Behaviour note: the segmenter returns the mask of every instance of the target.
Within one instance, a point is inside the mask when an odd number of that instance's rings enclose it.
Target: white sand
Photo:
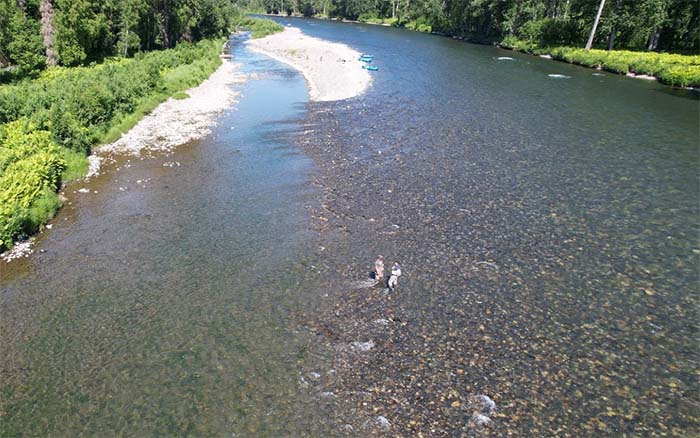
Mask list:
[[[335,43],[304,35],[298,28],[288,27],[282,32],[259,39],[249,40],[248,44],[250,49],[254,50],[287,64],[300,71],[306,79],[310,89],[310,99],[314,101],[330,101],[346,99],[359,95],[365,91],[371,82],[371,77],[368,71],[362,68],[362,62],[358,61],[360,53],[346,45]]]
[[[210,128],[215,125],[215,116],[230,107],[234,101],[235,93],[231,84],[245,81],[245,76],[239,70],[238,66],[225,59],[221,66],[206,80],[186,93],[191,97],[181,100],[169,99],[143,118],[128,132],[115,142],[98,148],[98,155],[114,152],[132,154],[138,154],[143,150],[171,151],[175,147],[207,135],[211,132]],[[95,174],[97,170],[91,169],[91,174]]]

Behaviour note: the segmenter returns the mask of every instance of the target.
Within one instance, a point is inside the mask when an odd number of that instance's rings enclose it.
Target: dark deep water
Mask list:
[[[469,394],[487,394],[499,404],[499,414],[483,433],[549,436],[689,434],[698,428],[699,354],[698,340],[699,110],[697,94],[660,85],[439,37],[380,27],[297,19],[275,19],[298,26],[309,35],[340,42],[375,56],[372,86],[362,97],[337,103],[307,103],[303,78],[281,65],[238,48],[237,61],[261,76],[244,85],[237,109],[224,114],[212,137],[180,148],[174,156],[141,161],[89,184],[100,193],[76,197],[37,247],[46,251],[0,270],[1,393],[0,435],[125,434],[275,436],[381,433],[367,426],[376,407],[400,435],[455,436],[476,431],[465,427],[469,416],[449,406]],[[298,319],[327,317],[318,297],[341,292],[328,286],[328,277],[363,278],[377,253],[403,261],[400,293],[374,318],[399,314],[402,324],[378,334],[359,322],[347,338],[377,343],[370,360],[356,360],[358,375],[338,369],[337,382],[325,382],[332,348],[315,359],[306,355],[315,338]],[[298,376],[316,367],[336,402],[318,408],[319,389]],[[308,212],[321,196],[313,175],[324,189],[328,221],[318,225]],[[343,329],[344,323],[330,319],[323,326]],[[162,167],[163,161],[180,161],[180,168]],[[137,188],[136,179],[149,180],[145,189]],[[117,191],[128,179],[133,190]]]

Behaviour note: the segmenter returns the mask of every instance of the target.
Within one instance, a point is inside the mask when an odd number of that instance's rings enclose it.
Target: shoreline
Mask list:
[[[89,168],[84,176],[75,180],[72,184],[90,179],[100,175],[101,164],[113,154],[137,156],[145,152],[152,152],[170,154],[177,147],[194,140],[200,139],[211,133],[211,128],[216,125],[216,117],[234,104],[237,94],[230,85],[244,82],[246,78],[239,65],[229,59],[225,51],[221,53],[222,63],[208,78],[185,92],[189,97],[182,99],[169,98],[147,114],[117,140],[107,144],[98,145],[88,157]],[[357,96],[365,92],[371,82],[370,73],[361,68],[362,63],[357,59],[361,53],[345,45],[307,36],[296,28],[287,28],[282,32],[246,42],[249,48],[290,66],[302,73],[309,88],[310,101],[335,101]],[[30,256],[34,251],[35,238],[42,233],[43,229],[28,239],[15,242],[13,248],[0,254],[0,259],[7,263]],[[50,219],[42,228],[51,229]],[[65,186],[58,194],[66,192]]]
[[[185,92],[189,97],[182,99],[169,98],[144,117],[134,126],[114,142],[96,147],[94,156],[101,158],[106,154],[115,153],[136,155],[145,150],[151,151],[170,152],[176,147],[209,134],[216,123],[215,117],[234,103],[237,93],[229,86],[246,80],[235,63],[223,59],[222,64],[203,82]],[[99,173],[99,168],[91,160],[91,166],[86,179]]]
[[[669,86],[673,88],[697,92],[700,91],[700,85],[690,85],[686,86],[673,84],[664,81],[662,77],[655,75],[651,75],[647,73],[630,71],[626,72],[620,72],[607,68],[603,65],[599,66],[591,66],[578,62],[559,58],[552,54],[553,50],[537,49],[533,51],[523,50],[503,44],[504,40],[498,41],[486,37],[466,36],[453,35],[448,33],[436,31],[423,31],[400,26],[395,26],[384,23],[378,23],[366,21],[326,18],[294,16],[293,14],[292,18],[307,18],[326,21],[332,21],[343,23],[365,24],[370,25],[388,27],[393,27],[410,31],[449,38],[472,44],[485,45],[554,61],[586,68],[599,71],[604,71],[611,74],[648,81],[655,81],[661,84]],[[269,14],[261,14],[265,16],[288,18],[288,16]],[[565,48],[565,46],[558,46],[553,49],[561,48]],[[612,53],[617,52],[623,50],[613,50]],[[634,52],[642,54],[651,52]],[[572,49],[576,48],[566,47]]]
[[[58,191],[59,196],[63,197],[67,187],[90,179],[100,175],[101,164],[113,154],[128,155],[140,155],[143,151],[171,153],[177,147],[194,140],[202,138],[211,133],[211,128],[216,125],[216,116],[232,106],[238,93],[233,90],[231,85],[245,81],[245,77],[237,64],[224,57],[222,52],[222,63],[212,74],[198,85],[184,91],[189,97],[182,99],[176,99],[171,96],[142,118],[130,129],[113,142],[96,146],[92,154],[87,157],[88,167],[86,174],[82,177],[72,181]],[[28,257],[34,252],[34,243],[43,230],[51,228],[53,218],[45,223],[40,231],[24,240],[17,240],[12,248],[0,254],[0,258],[5,264],[15,260]]]
[[[293,27],[286,27],[284,31],[260,39],[248,40],[246,44],[252,50],[265,55],[290,66],[302,73],[306,80],[309,88],[309,97],[311,101],[333,101],[346,99],[358,96],[365,92],[371,83],[371,77],[368,71],[361,68],[362,64],[358,59],[360,53],[346,45],[331,42],[303,34],[300,29]]]

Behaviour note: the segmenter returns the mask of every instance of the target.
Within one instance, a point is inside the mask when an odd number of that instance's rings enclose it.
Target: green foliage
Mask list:
[[[225,36],[233,27],[234,20],[242,15],[231,0],[169,0],[165,1],[137,0],[27,0],[22,2],[15,0],[0,0],[0,79],[14,80],[16,76],[32,75],[47,65],[47,47],[53,47],[51,51],[60,65],[67,66],[83,65],[115,56],[132,56],[142,51],[170,48],[181,42],[193,42]],[[22,71],[15,75],[8,75],[4,69],[8,66],[19,67]]]
[[[0,249],[10,247],[14,238],[22,232],[32,231],[26,227],[34,225],[33,219],[43,210],[44,204],[37,206],[36,201],[45,198],[47,193],[54,193],[60,181],[61,173],[65,167],[65,163],[61,156],[60,149],[51,141],[49,131],[38,130],[34,123],[23,118],[0,126]]]
[[[397,26],[398,22],[398,18],[371,18],[373,19],[362,20],[364,19],[359,19],[359,21],[364,22],[375,24],[379,24],[393,26]]]
[[[242,28],[252,31],[251,38],[261,38],[276,33],[281,32],[284,28],[283,26],[269,19],[262,19],[250,17],[245,17],[237,24]]]
[[[691,86],[700,87],[700,67],[696,65],[695,66],[685,65],[673,65],[664,69],[658,73],[658,76],[661,81],[672,85],[683,86]]]
[[[508,35],[501,41],[500,46],[509,49],[527,53],[534,53],[538,47],[535,43],[524,40],[519,39],[513,35]]]
[[[39,33],[39,23],[26,17],[24,13],[16,9],[11,16],[4,20],[7,24],[7,28],[6,32],[0,31],[0,40],[4,40],[6,44],[4,50],[0,44],[0,58],[5,58],[7,63],[15,65],[19,68],[22,73],[30,73],[44,66],[43,46],[41,37]]]
[[[427,17],[421,16],[416,19],[409,21],[403,24],[404,27],[410,30],[413,30],[421,32],[432,32],[432,27],[427,21]]]
[[[60,148],[60,154],[62,159],[66,166],[61,175],[61,182],[65,183],[76,180],[85,176],[89,166],[87,158],[85,154],[64,148]]]
[[[583,39],[583,33],[579,22],[572,20],[558,20],[547,18],[538,20],[528,21],[519,29],[518,36],[528,42],[542,46],[573,44]]]
[[[37,232],[43,224],[53,217],[56,212],[61,206],[61,202],[55,190],[45,186],[29,207],[23,214],[20,219],[21,228],[24,233],[29,234],[33,234]]]
[[[429,31],[481,41],[487,40],[496,41],[510,36],[538,46],[585,46],[600,0],[453,0],[447,1],[431,0],[413,1],[391,0],[285,0],[241,0],[237,3],[248,10],[265,10],[269,13],[294,13],[306,16],[331,17],[373,23],[386,23],[421,31]],[[595,47],[605,47],[610,40],[617,47],[637,51],[650,50],[697,53],[700,48],[700,3],[694,0],[611,0],[606,3],[594,42]]]

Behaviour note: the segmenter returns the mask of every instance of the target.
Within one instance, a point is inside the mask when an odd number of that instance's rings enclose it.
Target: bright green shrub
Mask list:
[[[509,49],[527,53],[532,53],[536,46],[535,44],[530,42],[519,39],[513,35],[508,35],[501,41],[500,46]]]
[[[673,65],[661,71],[658,76],[661,81],[668,84],[682,87],[693,86],[697,87],[700,86],[700,69],[698,66],[684,65]]]
[[[35,130],[33,125],[25,120],[18,120],[2,127],[2,142],[0,146],[3,168],[0,174],[0,249],[10,247],[14,238],[21,233],[27,231],[29,213],[36,210],[34,203],[48,193],[55,193],[61,177],[61,173],[65,167],[65,163],[61,157],[59,148],[51,141],[49,131]]]
[[[4,171],[12,164],[30,157],[40,152],[58,153],[58,150],[52,142],[48,131],[40,130],[36,130],[36,125],[24,119],[21,119],[16,121],[0,126],[0,174]]]

